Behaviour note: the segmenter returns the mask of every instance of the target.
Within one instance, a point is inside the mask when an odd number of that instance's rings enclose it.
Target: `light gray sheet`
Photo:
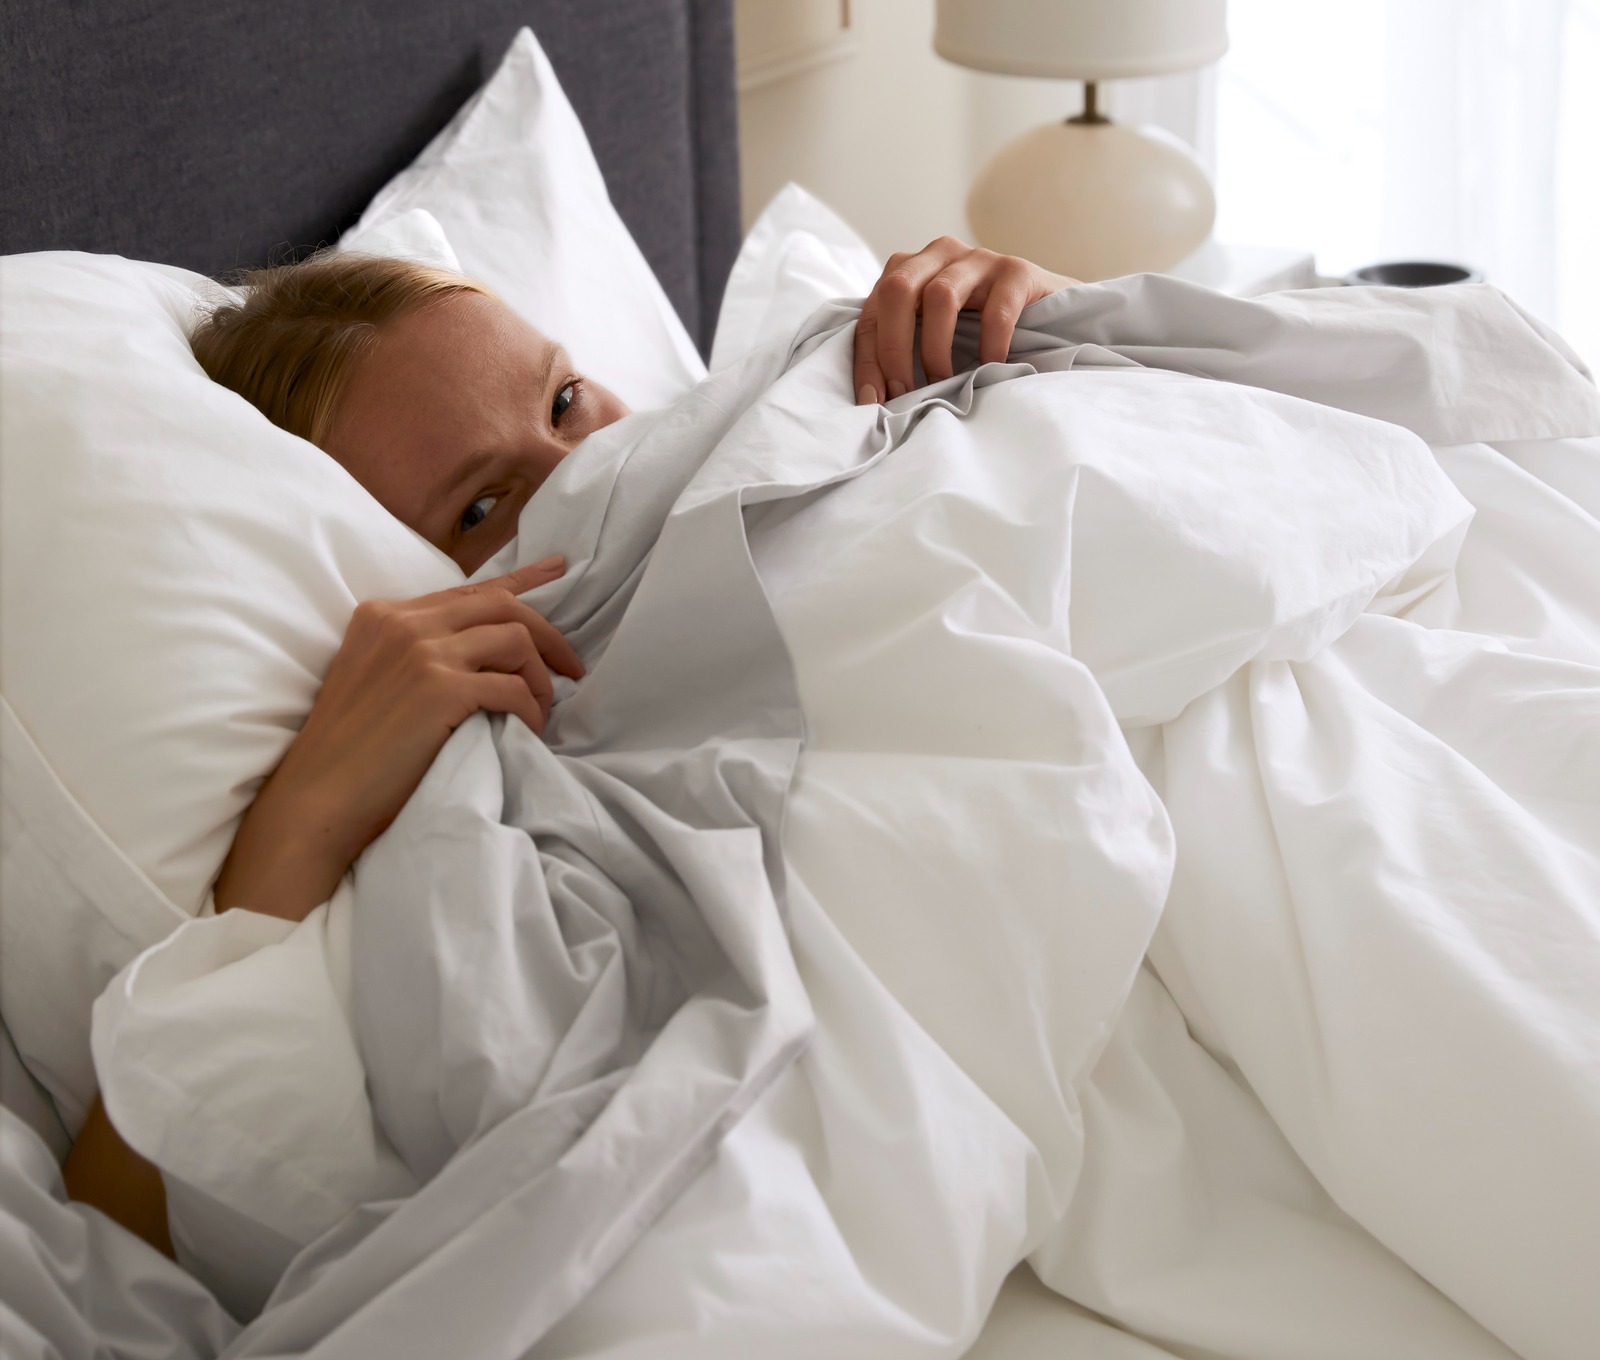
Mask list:
[[[207,1360],[220,1352],[238,1331],[237,1325],[197,1282],[169,1260],[95,1210],[67,1201],[55,1157],[36,1131],[12,1110],[0,1105],[0,1352],[9,1360],[57,1360],[109,1356],[127,1360]]]

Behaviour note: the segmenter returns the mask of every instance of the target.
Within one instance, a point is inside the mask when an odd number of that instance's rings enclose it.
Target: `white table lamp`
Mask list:
[[[1215,197],[1203,170],[1187,146],[1163,130],[1115,124],[1097,110],[1097,82],[1115,78],[1156,75],[1203,66],[1221,57],[1227,48],[1224,0],[938,0],[935,48],[945,59],[977,69],[1015,75],[1077,79],[1085,81],[1084,111],[1072,118],[1033,129],[1002,148],[976,178],[967,200],[968,218],[979,243],[1004,253],[1024,256],[1054,271],[1089,280],[1168,269],[1205,242],[1215,218]]]

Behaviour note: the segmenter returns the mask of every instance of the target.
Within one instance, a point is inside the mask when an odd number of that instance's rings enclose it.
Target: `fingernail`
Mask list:
[[[862,405],[876,405],[879,401],[877,391],[871,384],[861,386],[857,394],[857,404]]]
[[[904,395],[907,390],[904,385],[896,380],[890,379],[887,383],[889,399],[896,399]]]
[[[553,567],[564,565],[564,557],[560,554],[555,554],[540,560],[533,565],[539,568],[555,568]]]

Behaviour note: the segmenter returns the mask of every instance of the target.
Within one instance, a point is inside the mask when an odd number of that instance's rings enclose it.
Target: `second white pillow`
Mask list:
[[[747,235],[729,277],[718,319],[709,367],[714,371],[730,366],[764,340],[781,333],[790,335],[821,303],[837,297],[862,297],[872,289],[880,272],[880,260],[862,238],[840,216],[800,186],[791,182],[774,196]]]
[[[484,282],[535,327],[566,346],[578,368],[638,409],[665,405],[704,377],[706,369],[663,289],[612,204],[583,129],[532,31],[522,29],[489,83],[416,159],[377,195],[344,243],[413,209],[425,209],[435,218],[459,259],[461,271]]]

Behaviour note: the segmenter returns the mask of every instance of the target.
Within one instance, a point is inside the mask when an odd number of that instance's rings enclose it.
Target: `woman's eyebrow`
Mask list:
[[[570,361],[563,346],[557,342],[551,342],[547,348],[544,360],[539,373],[538,390],[543,391],[548,390],[552,375],[560,360],[567,358],[570,366]]]

